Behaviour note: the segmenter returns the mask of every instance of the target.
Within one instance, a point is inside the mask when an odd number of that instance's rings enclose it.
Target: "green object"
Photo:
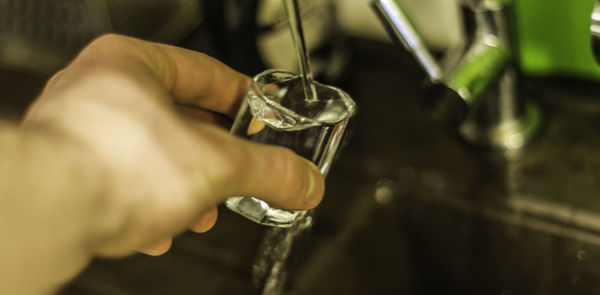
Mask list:
[[[515,9],[518,46],[521,69],[528,75],[537,76],[548,76],[552,75],[573,76],[600,80],[600,67],[596,64],[591,51],[591,38],[590,33],[591,15],[595,0],[514,0]]]
[[[476,40],[472,46],[464,56],[461,63],[454,69],[447,82],[450,88],[454,89],[466,102],[470,106],[475,105],[480,99],[489,87],[500,75],[507,67],[511,56],[509,51],[503,46],[495,45],[491,45],[482,40]]]

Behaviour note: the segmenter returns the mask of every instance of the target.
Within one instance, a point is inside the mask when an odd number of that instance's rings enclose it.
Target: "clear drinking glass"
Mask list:
[[[305,98],[304,90],[300,76],[292,73],[280,70],[267,70],[255,76],[251,82],[243,102],[231,129],[232,134],[257,142],[283,146],[289,148],[318,166],[322,175],[326,176],[330,168],[331,163],[342,141],[350,118],[355,114],[357,107],[348,94],[338,88],[314,82],[318,100],[310,101]],[[225,203],[228,208],[260,224],[279,227],[288,227],[304,215],[306,211],[291,211],[273,207],[263,201],[250,196],[230,197]]]

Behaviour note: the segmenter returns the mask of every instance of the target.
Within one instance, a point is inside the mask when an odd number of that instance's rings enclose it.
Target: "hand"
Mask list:
[[[169,249],[172,236],[189,227],[198,233],[212,228],[217,216],[216,206],[229,196],[244,195],[255,196],[285,209],[310,209],[318,204],[323,195],[324,183],[316,167],[287,149],[253,143],[235,137],[219,126],[226,124],[222,116],[233,119],[250,79],[205,55],[187,50],[114,35],[106,35],[94,41],[65,69],[54,76],[29,111],[24,122],[26,128],[37,128],[59,134],[85,151],[87,164],[96,168],[101,180],[100,205],[95,208],[103,211],[90,233],[94,246],[92,250],[93,255],[116,256],[130,253],[136,249],[151,255],[160,255]]]

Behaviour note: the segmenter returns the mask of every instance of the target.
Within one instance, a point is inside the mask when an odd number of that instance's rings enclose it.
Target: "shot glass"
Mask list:
[[[356,112],[357,106],[347,93],[335,87],[314,82],[317,100],[306,100],[301,77],[290,72],[270,69],[253,77],[241,106],[231,129],[232,134],[257,142],[287,147],[318,166],[321,174],[325,177],[345,135],[349,121]],[[285,210],[271,206],[265,202],[251,196],[236,196],[228,198],[225,203],[228,208],[260,224],[278,227],[289,227],[305,215],[306,211],[295,211]]]

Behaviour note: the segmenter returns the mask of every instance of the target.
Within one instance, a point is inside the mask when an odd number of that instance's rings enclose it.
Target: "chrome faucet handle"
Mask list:
[[[393,39],[404,47],[415,59],[421,67],[432,84],[430,100],[425,104],[432,108],[436,118],[444,120],[453,125],[461,124],[466,118],[469,108],[477,104],[490,85],[492,85],[509,64],[510,58],[510,52],[499,38],[489,20],[479,18],[481,23],[477,28],[477,32],[473,44],[454,61],[442,68],[434,58],[425,45],[420,36],[396,0],[374,0],[372,5]],[[469,5],[474,8],[481,6],[479,2],[472,1]]]
[[[432,85],[433,92],[427,98],[427,105],[432,107],[436,116],[458,125],[459,131],[465,139],[474,143],[505,149],[520,148],[531,137],[539,125],[540,114],[536,107],[518,98],[516,88],[516,72],[513,67],[512,46],[507,14],[509,0],[469,0],[465,2],[474,17],[476,27],[470,43],[464,46],[465,50],[452,62],[442,68],[430,53],[397,0],[373,0],[372,6],[393,39],[402,45],[418,62]]]

